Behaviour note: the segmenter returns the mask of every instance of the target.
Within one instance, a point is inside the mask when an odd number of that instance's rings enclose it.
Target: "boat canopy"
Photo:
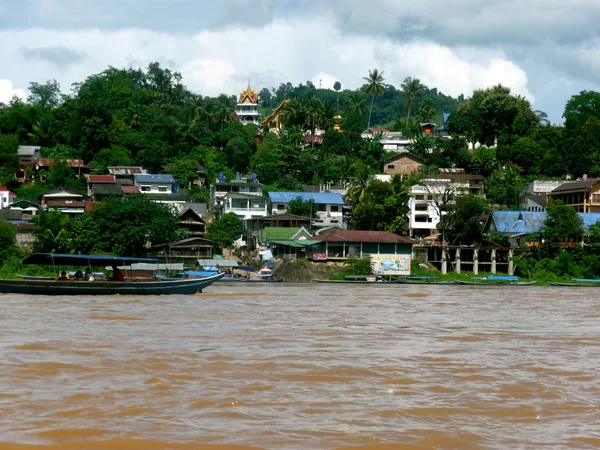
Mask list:
[[[138,263],[157,263],[157,258],[128,257],[105,255],[87,255],[67,254],[35,253],[23,260],[22,264],[47,265],[68,265],[75,266],[79,265],[92,266],[123,266]]]

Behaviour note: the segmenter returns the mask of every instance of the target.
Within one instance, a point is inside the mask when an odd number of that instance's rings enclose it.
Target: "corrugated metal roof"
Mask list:
[[[115,176],[113,175],[89,175],[88,179],[90,183],[115,183],[116,181]]]
[[[492,211],[491,216],[498,231],[504,233],[508,231],[519,219],[520,215],[520,211]]]
[[[169,174],[134,174],[134,178],[136,182],[149,183],[155,182],[170,183],[175,183],[176,180],[174,179],[173,175]]]
[[[41,146],[19,146],[17,150],[18,155],[23,156],[34,156],[36,150],[41,150]]]
[[[554,189],[551,193],[560,193],[574,191],[582,191],[586,190],[600,181],[597,179],[589,179],[585,181],[576,181],[563,184]]]
[[[348,230],[336,229],[334,231],[314,236],[314,240],[320,240],[326,242],[378,243],[388,243],[409,244],[413,244],[416,242],[411,239],[386,231],[374,231]]]
[[[277,240],[275,241],[271,241],[272,244],[276,244],[296,248],[301,248],[305,247],[296,241],[292,240]]]
[[[544,226],[544,223],[547,216],[547,212],[515,211],[492,211],[492,217],[499,232],[510,234],[528,234],[540,232]],[[582,221],[585,231],[592,225],[600,220],[600,213],[578,213]]]
[[[594,224],[599,221],[600,221],[600,213],[578,213],[581,218],[582,218],[584,229],[588,229],[590,225]]]
[[[342,196],[338,193],[323,193],[301,192],[269,192],[269,197],[271,202],[280,203],[287,203],[299,197],[304,201],[314,200],[315,204],[326,204],[343,205],[344,203]]]

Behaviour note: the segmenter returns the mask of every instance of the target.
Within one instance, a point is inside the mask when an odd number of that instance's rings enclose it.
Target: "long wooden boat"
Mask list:
[[[416,284],[417,285],[452,285],[459,283],[455,281],[422,281],[416,280],[412,281],[404,280],[395,280],[391,281],[383,280],[376,281],[358,280],[334,280],[316,279],[312,281],[317,283],[328,284],[360,284],[376,286],[387,286],[410,285]]]
[[[529,281],[525,282],[519,281],[467,281],[457,280],[456,284],[463,285],[475,285],[479,286],[502,287],[515,287],[522,286],[520,287],[536,285],[537,281]]]
[[[563,282],[551,282],[548,284],[552,286],[575,287],[593,287],[600,288],[600,279],[572,279],[573,283]]]
[[[164,295],[173,294],[188,295],[198,293],[223,277],[224,273],[200,279],[162,279],[142,281],[88,281],[28,279],[12,280],[0,280],[0,293],[8,293],[42,295]],[[156,263],[157,259],[113,256],[85,255],[45,254],[37,253],[23,260],[23,264],[52,265],[56,268],[62,266],[92,266],[96,267],[105,266],[126,266],[137,262]]]

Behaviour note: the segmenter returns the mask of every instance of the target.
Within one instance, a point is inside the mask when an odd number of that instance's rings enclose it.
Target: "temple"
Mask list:
[[[258,93],[251,89],[249,82],[246,90],[241,92],[239,98],[234,115],[236,120],[240,122],[244,125],[252,123],[260,127],[261,123],[259,119],[260,115],[258,108]]]

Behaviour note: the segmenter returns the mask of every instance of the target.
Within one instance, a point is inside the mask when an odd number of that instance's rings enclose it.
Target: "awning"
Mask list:
[[[37,253],[25,258],[22,262],[23,264],[44,265],[96,266],[119,266],[130,265],[136,263],[155,263],[158,261],[156,258],[126,257],[106,255],[86,255],[64,254]]]
[[[255,270],[252,267],[248,266],[240,266],[235,268],[238,270],[250,272],[252,272]]]
[[[216,267],[217,265],[220,267],[238,267],[238,265],[237,261],[232,260],[228,260],[222,259],[224,260],[210,259],[199,259],[198,262],[199,266],[204,267]]]

